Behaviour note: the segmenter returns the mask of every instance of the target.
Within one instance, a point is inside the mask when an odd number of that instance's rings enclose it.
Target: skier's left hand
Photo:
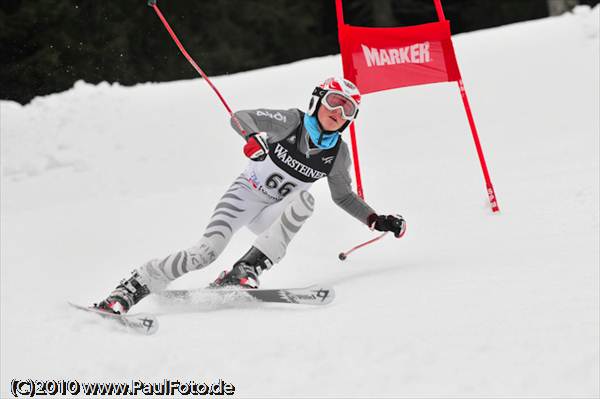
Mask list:
[[[388,231],[393,232],[396,237],[399,238],[403,236],[406,230],[406,223],[402,216],[398,215],[378,215],[374,213],[369,216],[367,221],[369,228],[384,232]]]

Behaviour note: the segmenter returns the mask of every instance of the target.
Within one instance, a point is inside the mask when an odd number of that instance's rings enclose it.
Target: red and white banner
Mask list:
[[[409,27],[389,28],[376,28],[341,25],[339,34],[345,76],[356,83],[362,94],[401,87],[439,82],[458,81],[460,76],[452,44],[449,21],[438,22]]]
[[[489,174],[473,117],[457,62],[452,42],[449,22],[445,18],[440,0],[433,0],[438,18],[438,22],[406,27],[380,28],[352,26],[344,23],[342,0],[335,0],[338,23],[338,34],[344,73],[344,77],[354,82],[362,94],[409,86],[441,82],[457,81],[482,170],[491,207],[494,213],[500,210]],[[355,126],[354,122],[350,127],[351,139],[358,195],[364,198],[359,162]]]

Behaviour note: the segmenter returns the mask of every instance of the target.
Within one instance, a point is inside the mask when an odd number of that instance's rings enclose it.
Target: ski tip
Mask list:
[[[117,321],[131,331],[144,335],[151,335],[156,333],[159,325],[158,320],[155,315],[148,313],[125,313],[127,314],[110,313],[96,308],[92,306],[84,306],[68,301],[67,302],[68,304],[77,309],[100,316],[105,319]]]
[[[87,306],[81,305],[71,301],[67,301],[67,304],[75,308],[83,310],[92,310],[95,308],[92,306]]]

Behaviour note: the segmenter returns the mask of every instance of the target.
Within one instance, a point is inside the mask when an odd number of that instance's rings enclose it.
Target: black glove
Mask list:
[[[406,230],[406,223],[402,216],[398,215],[378,215],[373,213],[367,218],[368,226],[372,229],[385,232],[389,231],[393,232],[396,237],[399,238],[403,236]]]

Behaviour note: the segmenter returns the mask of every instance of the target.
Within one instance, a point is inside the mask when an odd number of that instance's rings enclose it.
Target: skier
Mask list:
[[[235,112],[235,116],[247,134],[243,151],[250,161],[246,169],[233,183],[218,202],[201,240],[195,245],[164,258],[151,260],[132,272],[131,277],[122,281],[107,298],[95,305],[99,309],[114,313],[126,313],[132,306],[151,293],[164,290],[170,282],[188,272],[206,267],[218,258],[236,231],[244,225],[258,236],[250,249],[229,271],[223,271],[210,287],[237,286],[248,288],[258,288],[260,274],[282,260],[289,243],[313,212],[315,200],[308,190],[316,180],[327,177],[332,198],[337,205],[372,229],[393,232],[397,238],[405,232],[405,222],[402,217],[379,215],[352,191],[349,171],[351,160],[348,148],[340,135],[357,116],[362,95],[353,83],[343,78],[328,78],[314,89],[307,113],[298,109],[280,110],[261,109]],[[232,117],[232,127],[244,138],[244,133]]]

